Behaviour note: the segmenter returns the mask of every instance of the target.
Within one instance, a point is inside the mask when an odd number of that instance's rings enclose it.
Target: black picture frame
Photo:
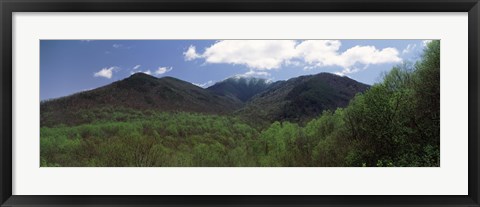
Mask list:
[[[0,203],[4,206],[142,206],[278,206],[455,206],[480,206],[479,176],[479,125],[478,121],[479,113],[479,54],[479,20],[480,6],[478,0],[340,0],[333,1],[329,0],[223,0],[87,0],[83,1],[75,0],[0,0],[1,31],[0,35],[0,62],[1,66],[0,81],[0,112],[1,116],[0,135]],[[71,196],[38,196],[12,195],[12,69],[12,12],[468,12],[468,108],[469,112],[468,121],[468,165],[468,195],[462,196],[449,195],[427,196],[349,196],[345,195],[331,196],[215,196],[94,196],[87,195]]]

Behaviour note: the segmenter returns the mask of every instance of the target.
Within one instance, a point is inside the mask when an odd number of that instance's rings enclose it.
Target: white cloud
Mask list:
[[[225,63],[245,65],[250,68],[261,70],[266,70],[278,68],[286,61],[296,56],[295,46],[296,42],[292,40],[223,40],[225,41],[220,41],[206,49],[202,56],[204,57],[207,63]]]
[[[401,62],[401,58],[398,56],[399,54],[398,50],[394,48],[385,48],[381,50],[376,49],[374,46],[356,46],[349,49],[343,53],[339,56],[344,59],[344,65],[340,64],[338,65],[346,67],[354,65],[356,62],[364,64],[375,64],[390,63]]]
[[[117,49],[123,46],[122,44],[113,44],[112,46]]]
[[[373,46],[355,46],[348,49],[342,53],[337,52],[341,45],[340,41],[324,40],[308,40],[301,43],[297,46],[300,56],[304,59],[306,63],[319,67],[330,66],[337,66],[348,69],[358,64],[368,65],[372,64],[393,63],[400,62],[399,52],[394,48],[385,48],[380,50]]]
[[[118,70],[119,68],[115,66],[114,66],[107,68],[103,68],[99,71],[95,73],[94,72],[94,77],[103,77],[109,79],[111,79],[114,71]]]
[[[415,49],[417,45],[415,44],[408,44],[406,48],[402,51],[402,54],[406,54],[411,52]]]
[[[316,68],[316,66],[312,66],[310,65],[308,66],[304,66],[303,69],[307,71],[308,70],[310,70]]]
[[[159,67],[155,72],[156,75],[160,75],[170,71],[174,68],[171,67]]]
[[[199,56],[201,55],[197,54],[195,46],[191,45],[186,52],[183,53],[185,57],[185,60],[190,61],[196,59],[201,57]]]
[[[303,69],[309,69],[317,67],[334,66],[342,67],[345,73],[352,73],[360,70],[352,67],[360,64],[364,65],[388,63],[396,63],[401,61],[398,50],[394,48],[388,48],[378,49],[373,46],[362,46],[358,45],[350,48],[340,53],[341,42],[337,40],[308,40],[300,42],[292,40],[223,40],[215,43],[206,49],[202,54],[198,54],[194,46],[190,46],[184,54],[187,61],[199,58],[203,58],[206,63],[220,63],[238,65],[244,65],[253,70],[266,70],[277,69],[285,65],[300,66],[304,65]]]
[[[211,80],[208,81],[204,83],[198,84],[200,83],[191,83],[199,87],[205,88],[210,86],[213,85],[214,82]]]
[[[205,50],[203,54],[197,54],[194,47],[191,45],[185,54],[185,60],[190,60],[198,58],[204,58],[206,63],[223,63],[245,65],[252,69],[265,70],[279,68],[283,62],[292,58],[295,56],[295,46],[296,42],[292,40],[222,40],[224,41],[219,41],[207,48]]]
[[[304,60],[307,64],[320,66],[335,65],[335,63],[339,62],[337,51],[338,51],[341,45],[340,41],[334,40],[307,40],[300,43],[296,48],[300,57]]]
[[[297,67],[303,65],[300,61],[295,60],[291,61],[293,60],[286,60],[284,64],[286,65],[284,66],[293,66]]]
[[[271,75],[271,74],[265,71],[257,71],[251,70],[243,74],[235,75],[238,77],[249,77],[264,76],[266,77]]]
[[[137,65],[133,67],[133,70],[136,70],[140,68],[141,66],[142,65]]]
[[[424,47],[433,40],[423,40],[422,43]]]

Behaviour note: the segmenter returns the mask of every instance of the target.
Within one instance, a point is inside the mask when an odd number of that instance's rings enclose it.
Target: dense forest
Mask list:
[[[316,114],[303,119],[286,114],[279,116],[273,116],[261,121],[250,119],[256,112],[246,109],[253,108],[249,101],[241,110],[242,104],[223,97],[216,103],[202,102],[201,106],[217,105],[225,110],[218,114],[204,113],[197,108],[186,111],[167,111],[157,110],[161,105],[147,105],[135,108],[128,105],[118,105],[98,104],[94,107],[93,103],[85,102],[85,107],[78,107],[71,111],[51,112],[57,107],[68,108],[69,101],[47,104],[51,101],[41,102],[40,161],[42,167],[88,166],[97,167],[151,167],[197,166],[212,167],[254,167],[258,166],[279,167],[375,167],[440,166],[440,41],[432,41],[426,46],[420,59],[414,64],[402,63],[383,75],[382,81],[370,87],[355,85],[355,90],[362,90],[346,102],[349,93],[340,90],[345,107],[332,108],[328,105],[337,93],[331,94],[332,99],[312,99],[308,104],[323,104],[323,108],[308,107],[306,111],[299,102],[316,93],[294,92],[302,96],[297,102],[291,101],[283,107],[288,111],[297,113]],[[217,95],[206,94],[192,87],[199,101],[203,96],[211,98]],[[244,94],[240,100],[245,101],[251,97],[259,99],[261,95]],[[303,82],[300,88],[312,87],[313,82]],[[153,87],[167,87],[152,81]],[[69,122],[62,118],[62,113],[66,117],[74,121]],[[235,102],[231,110],[226,105]],[[262,91],[268,89],[262,82]],[[174,81],[170,80],[169,84],[178,84]],[[174,92],[175,87],[167,86]]]

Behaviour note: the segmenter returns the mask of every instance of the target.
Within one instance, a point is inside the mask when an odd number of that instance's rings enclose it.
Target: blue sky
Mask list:
[[[40,94],[41,100],[61,97],[74,93],[99,87],[125,78],[136,72],[142,72],[158,77],[170,76],[190,82],[202,87],[207,87],[217,82],[233,76],[250,76],[268,79],[273,81],[284,80],[302,75],[315,74],[322,72],[328,72],[347,76],[360,82],[371,84],[379,81],[381,74],[390,70],[393,66],[405,61],[413,62],[420,56],[426,41],[422,40],[40,40]]]

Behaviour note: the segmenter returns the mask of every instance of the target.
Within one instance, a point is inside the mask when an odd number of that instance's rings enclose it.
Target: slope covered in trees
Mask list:
[[[344,108],[328,109],[309,121],[301,124],[290,121],[275,121],[265,127],[260,127],[240,117],[228,115],[210,115],[191,112],[160,112],[153,110],[136,110],[125,108],[98,108],[93,118],[87,124],[71,125],[41,126],[41,166],[287,166],[291,167],[310,166],[440,166],[440,41],[432,41],[426,47],[420,60],[412,65],[405,64],[395,67],[383,77],[383,81],[356,95]]]
[[[88,123],[93,118],[85,116],[96,116],[90,111],[97,110],[95,111],[106,109],[113,113],[119,108],[126,108],[137,111],[153,110],[173,112],[179,111],[212,114],[227,114],[241,107],[243,103],[228,97],[218,95],[185,81],[170,77],[157,78],[143,73],[136,73],[129,77],[97,89],[82,92],[69,96],[47,101],[41,104],[41,126],[52,126],[60,124],[73,125]]]
[[[310,120],[315,117],[320,115],[325,110],[334,110],[339,107],[343,107],[347,106],[350,100],[358,93],[364,92],[369,86],[349,78],[327,73],[322,73],[314,75],[302,76],[284,81],[278,81],[273,84],[263,92],[257,95],[249,101],[245,107],[239,110],[238,114],[250,120],[267,121],[267,122],[280,121],[304,122]]]

